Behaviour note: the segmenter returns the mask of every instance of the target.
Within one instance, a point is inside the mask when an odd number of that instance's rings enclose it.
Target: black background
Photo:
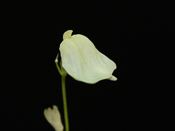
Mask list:
[[[173,70],[170,63],[170,56],[172,55],[174,40],[172,41],[173,36],[170,32],[174,30],[172,26],[173,8],[172,4],[167,2],[161,2],[127,1],[123,0],[115,1],[64,1],[56,0],[48,1],[44,0],[42,1],[6,1],[0,4],[4,7],[2,10],[2,23],[1,25],[3,42],[1,44],[1,53],[3,57],[1,61],[1,100],[1,121],[0,123],[2,130],[8,130],[29,131],[27,130],[46,131],[53,130],[44,117],[43,110],[48,107],[52,107],[54,104],[58,106],[62,116],[62,120],[64,124],[62,101],[61,84],[61,78],[56,68],[54,61],[59,49],[59,44],[61,43],[63,33],[69,29],[73,30],[73,34],[82,34],[88,37],[94,43],[98,50],[110,58],[117,64],[117,69],[112,74],[118,78],[116,82],[105,80],[92,85],[76,81],[67,75],[67,95],[69,114],[70,131],[100,131],[143,130],[157,130],[165,127],[166,130],[173,130],[174,120],[172,104],[174,93],[170,90],[174,88],[169,81]]]

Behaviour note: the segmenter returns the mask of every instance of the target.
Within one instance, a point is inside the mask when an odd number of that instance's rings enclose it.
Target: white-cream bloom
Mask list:
[[[62,64],[63,68],[65,69],[67,73],[75,79],[86,83],[93,84],[101,80],[108,79],[114,81],[118,79],[116,77],[112,75],[113,72],[116,68],[117,67],[115,63],[103,54],[97,50],[93,43],[85,36],[80,34],[78,34],[71,36],[71,35],[73,31],[71,30],[67,30],[63,35],[63,40],[61,44],[59,49],[60,49]]]
[[[53,109],[49,108],[44,110],[44,115],[47,121],[54,127],[55,131],[63,131],[63,125],[61,121],[61,118],[60,113],[57,107],[57,105],[56,107],[54,104]]]

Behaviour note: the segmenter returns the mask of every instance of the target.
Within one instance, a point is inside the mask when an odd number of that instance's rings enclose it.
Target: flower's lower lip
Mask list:
[[[83,82],[92,84],[96,83],[101,80],[108,79],[113,81],[117,80],[117,78],[113,76],[112,78],[112,73],[116,68],[116,64],[111,60],[103,54],[96,49],[94,45],[86,36],[79,34],[71,36],[72,32],[72,30],[67,30],[63,35],[64,40],[62,42],[60,45],[60,51],[64,69],[68,72],[67,73],[75,79]],[[68,38],[72,37],[71,38],[71,39]]]

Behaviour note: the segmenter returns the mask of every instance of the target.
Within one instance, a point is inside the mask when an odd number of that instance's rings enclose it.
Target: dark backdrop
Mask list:
[[[52,127],[46,121],[43,114],[44,109],[55,104],[59,107],[64,123],[62,102],[61,83],[61,78],[56,68],[54,61],[59,49],[59,45],[62,40],[62,36],[65,31],[70,29],[74,31],[73,34],[82,34],[86,36],[94,43],[98,50],[105,54],[117,64],[117,68],[113,73],[119,80],[115,82],[104,80],[92,85],[76,81],[67,75],[67,96],[69,113],[70,127],[70,131],[113,131],[130,130],[134,131],[139,130],[157,130],[164,127],[167,129],[173,126],[172,122],[174,118],[171,112],[174,110],[169,102],[173,100],[173,92],[167,91],[167,87],[173,88],[168,81],[170,75],[166,75],[167,72],[171,73],[172,69],[169,65],[170,58],[173,48],[170,48],[174,42],[169,38],[172,38],[171,33],[173,21],[170,21],[172,9],[171,3],[165,2],[160,2],[126,1],[122,0],[116,1],[62,1],[58,0],[48,1],[45,0],[41,1],[9,1],[2,2],[3,7],[2,14],[2,32],[1,36],[3,40],[1,49],[3,58],[1,62],[1,77],[1,125],[2,131],[10,130],[27,131],[53,131]]]

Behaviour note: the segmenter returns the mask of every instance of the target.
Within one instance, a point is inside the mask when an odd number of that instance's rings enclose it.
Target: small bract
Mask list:
[[[78,34],[71,36],[71,35],[73,31],[71,30],[67,30],[63,35],[63,40],[61,44],[60,45],[60,50],[62,63],[62,67],[66,70],[67,73],[75,79],[86,83],[93,84],[101,80],[108,79],[114,81],[118,79],[116,77],[112,75],[113,72],[116,68],[116,64],[111,60],[103,54],[97,50],[93,43],[85,36],[80,34]]]

